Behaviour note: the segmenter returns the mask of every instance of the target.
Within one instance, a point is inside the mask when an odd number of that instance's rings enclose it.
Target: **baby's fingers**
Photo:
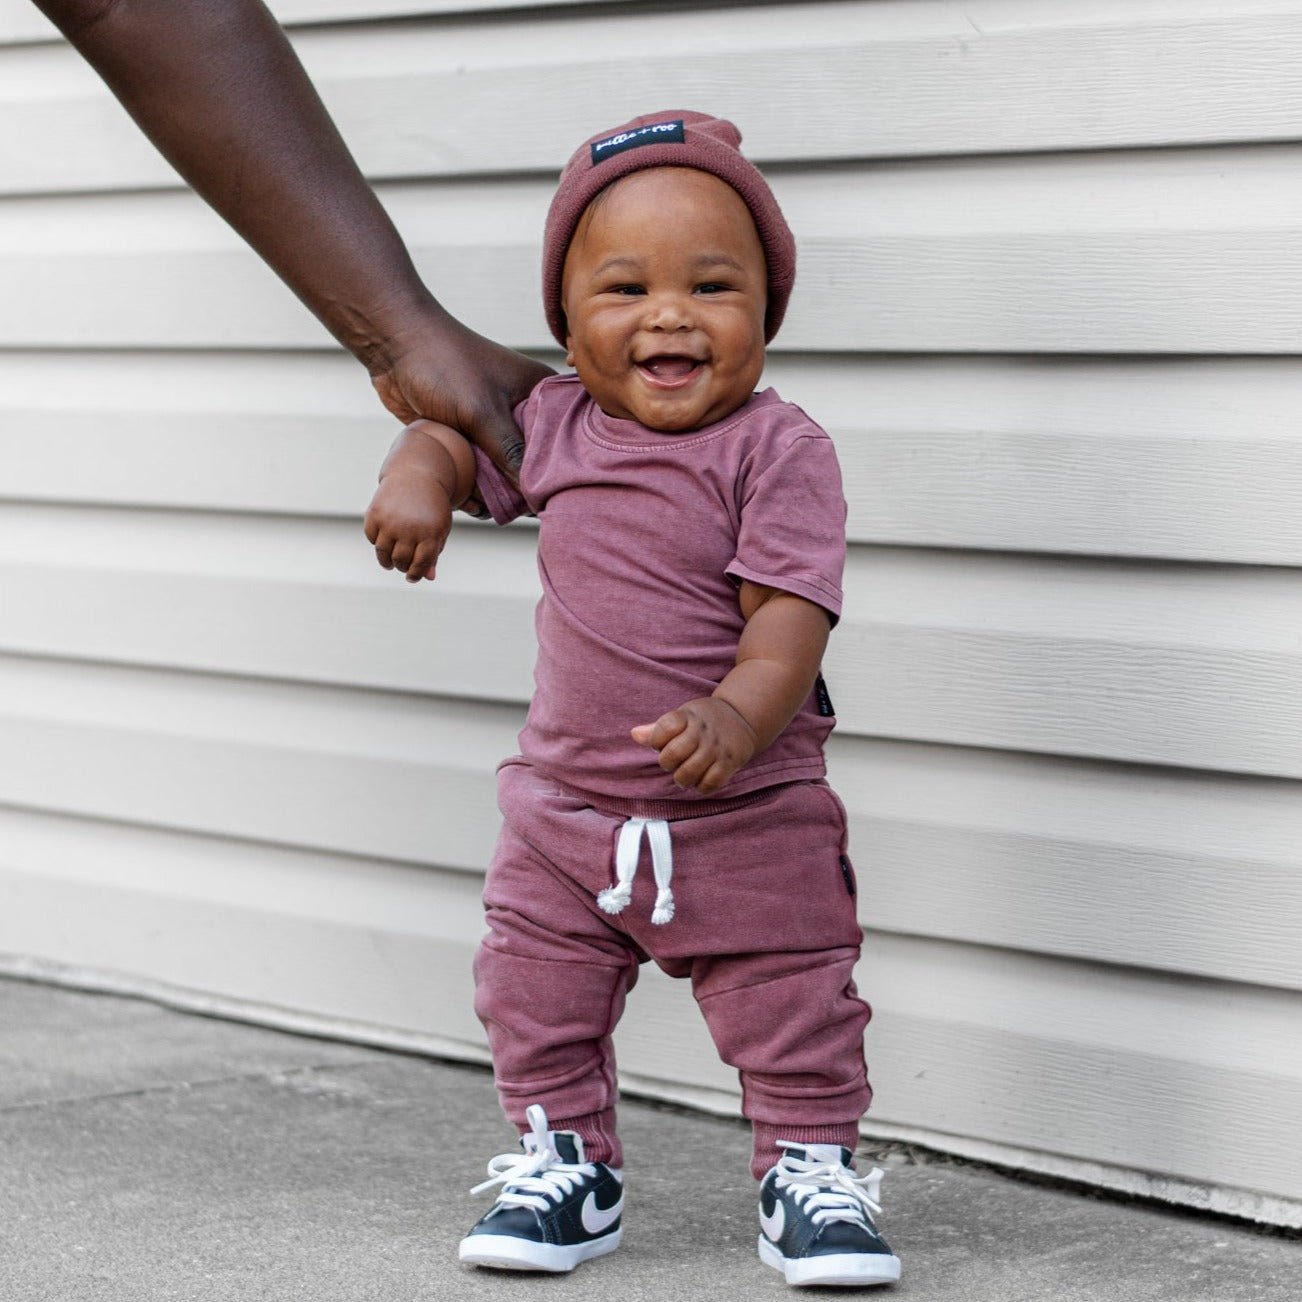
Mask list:
[[[411,560],[406,569],[406,580],[411,583],[417,583],[423,578],[434,579],[436,570],[437,561],[442,550],[442,544],[436,540],[424,540],[416,547]]]
[[[662,770],[673,774],[675,782],[683,786],[691,786],[703,775],[709,763],[710,757],[704,755],[702,738],[699,726],[689,726],[676,736],[660,747],[659,764]]]
[[[377,561],[382,568],[390,571],[393,567],[392,551],[394,544],[394,539],[384,532],[378,532],[373,540]]]
[[[716,759],[709,767],[700,781],[695,784],[696,789],[703,795],[710,795],[719,790],[731,777],[736,770],[736,766],[733,762]]]
[[[650,746],[659,750],[674,738],[679,736],[688,726],[688,718],[682,710],[676,709],[661,716],[654,724],[637,726],[631,730],[632,739],[639,744]]]
[[[675,766],[672,762],[667,763],[668,748],[661,752],[661,767],[667,770],[672,769],[673,782],[680,787],[687,789],[700,787],[707,775],[716,765],[713,747],[705,745],[694,745],[688,754]]]
[[[391,568],[406,573],[410,569],[417,546],[409,540],[402,537],[393,543],[390,554]]]

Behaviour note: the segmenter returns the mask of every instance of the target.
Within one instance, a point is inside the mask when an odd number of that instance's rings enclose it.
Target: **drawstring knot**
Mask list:
[[[666,820],[635,817],[627,820],[621,827],[616,848],[616,884],[601,891],[597,897],[597,904],[605,912],[612,915],[620,913],[631,902],[634,879],[638,868],[642,838],[644,833],[650,846],[654,877],[658,889],[651,919],[652,925],[664,925],[674,918],[675,906],[670,884],[672,877],[672,846],[669,825]]]
[[[613,915],[619,914],[631,901],[631,882],[621,882],[615,886],[603,889],[597,896],[597,903],[604,912]]]

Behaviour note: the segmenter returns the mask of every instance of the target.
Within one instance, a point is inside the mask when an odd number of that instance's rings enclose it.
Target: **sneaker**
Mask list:
[[[901,1271],[900,1262],[873,1225],[872,1215],[881,1213],[877,1199],[882,1172],[876,1168],[864,1177],[856,1177],[850,1167],[851,1151],[836,1145],[801,1145],[779,1140],[785,1154],[761,1182],[759,1256],[764,1263],[782,1272],[790,1286],[820,1285],[865,1286],[898,1281]]]
[[[623,1202],[622,1173],[601,1162],[586,1162],[582,1138],[570,1131],[550,1132],[543,1107],[532,1105],[526,1114],[533,1133],[522,1136],[523,1152],[495,1156],[487,1165],[491,1178],[470,1191],[477,1194],[499,1184],[503,1186],[492,1209],[480,1219],[459,1245],[459,1260],[478,1266],[510,1270],[568,1272],[582,1261],[612,1252],[620,1245]]]

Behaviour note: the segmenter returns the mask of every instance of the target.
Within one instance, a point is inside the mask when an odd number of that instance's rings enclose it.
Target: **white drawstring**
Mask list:
[[[675,906],[670,886],[672,878],[672,845],[669,824],[665,819],[629,818],[622,826],[617,840],[615,866],[616,884],[601,891],[597,897],[598,907],[612,915],[620,913],[631,902],[633,885],[639,863],[641,843],[644,829],[650,846],[654,877],[658,889],[651,920],[654,925],[664,925],[674,918]]]
[[[672,875],[672,846],[669,824],[665,819],[647,820],[646,827],[647,837],[651,850],[654,879],[658,889],[651,920],[654,925],[664,925],[674,918],[675,906],[670,886]]]

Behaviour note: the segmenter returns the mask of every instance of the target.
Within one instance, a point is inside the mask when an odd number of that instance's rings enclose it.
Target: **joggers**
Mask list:
[[[753,1175],[760,1179],[781,1157],[775,1140],[855,1147],[860,1119],[870,1099],[861,1044],[871,1010],[856,994],[852,973],[861,942],[842,804],[825,782],[800,781],[741,797],[654,809],[602,800],[600,809],[516,757],[499,768],[499,800],[505,820],[484,888],[489,932],[475,957],[476,1009],[488,1032],[499,1096],[507,1116],[524,1133],[526,1107],[541,1104],[556,1130],[572,1130],[582,1138],[589,1160],[623,1164],[615,1123],[615,1064],[611,1036],[642,963],[650,959],[673,977],[688,977],[722,1060],[740,1071],[744,1112],[754,1125]],[[611,903],[617,857],[632,887]],[[672,860],[672,904],[666,905],[669,856]],[[623,832],[630,818],[651,821]]]

